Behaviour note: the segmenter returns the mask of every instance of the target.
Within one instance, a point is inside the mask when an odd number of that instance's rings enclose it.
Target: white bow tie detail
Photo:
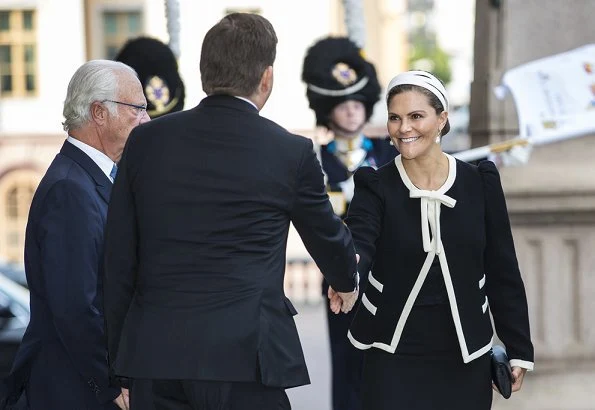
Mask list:
[[[412,189],[410,192],[410,198],[421,198],[421,224],[423,245],[425,252],[433,251],[437,254],[441,253],[443,249],[441,238],[440,221],[440,206],[443,204],[452,209],[456,204],[456,200],[448,196],[435,191]],[[430,229],[432,233],[432,238],[430,241]]]

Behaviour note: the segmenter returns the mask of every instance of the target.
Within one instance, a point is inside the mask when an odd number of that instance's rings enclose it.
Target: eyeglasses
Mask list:
[[[122,101],[108,100],[104,100],[101,102],[110,102],[135,108],[138,115],[139,114],[140,115],[141,114],[147,110],[147,106],[142,105],[138,105],[130,103],[120,102]]]

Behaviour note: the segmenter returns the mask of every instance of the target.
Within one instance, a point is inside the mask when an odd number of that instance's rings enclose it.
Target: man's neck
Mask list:
[[[106,148],[102,142],[102,140],[95,129],[87,127],[83,127],[76,130],[69,131],[69,136],[70,136],[87,145],[99,151],[108,157],[114,162],[118,162],[119,158],[116,158],[107,151]]]

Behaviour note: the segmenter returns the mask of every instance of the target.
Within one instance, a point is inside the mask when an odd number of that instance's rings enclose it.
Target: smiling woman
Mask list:
[[[379,410],[394,409],[394,402],[407,409],[426,410],[441,408],[463,410],[486,410],[491,408],[492,396],[489,354],[493,338],[491,311],[499,337],[505,344],[515,380],[513,391],[520,390],[525,372],[533,368],[533,348],[530,337],[526,296],[518,265],[504,197],[497,169],[493,163],[485,161],[476,166],[459,161],[441,150],[441,137],[449,131],[447,94],[441,82],[431,74],[423,71],[410,71],[398,75],[389,84],[387,96],[389,134],[400,153],[394,161],[376,170],[368,167],[360,168],[355,175],[355,190],[346,221],[352,233],[360,259],[357,271],[370,273],[361,304],[350,326],[348,337],[354,346],[365,351],[363,378],[363,408]]]

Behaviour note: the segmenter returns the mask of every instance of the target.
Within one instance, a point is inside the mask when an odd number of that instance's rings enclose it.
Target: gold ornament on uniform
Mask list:
[[[346,87],[353,84],[357,81],[357,75],[354,69],[345,63],[339,61],[333,68],[332,72],[332,76],[341,84]]]

